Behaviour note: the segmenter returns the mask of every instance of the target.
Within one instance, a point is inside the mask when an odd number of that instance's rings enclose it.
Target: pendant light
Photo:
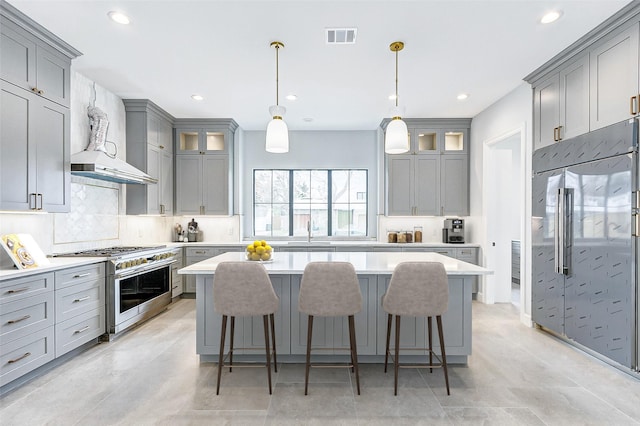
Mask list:
[[[278,79],[279,69],[278,53],[280,48],[284,47],[283,42],[275,41],[270,44],[270,46],[275,48],[276,52],[276,105],[269,106],[269,112],[272,118],[268,125],[266,133],[266,151],[273,153],[285,153],[289,151],[289,146],[288,129],[286,124],[282,118],[286,112],[286,108],[279,105],[279,77]]]
[[[392,114],[392,118],[387,126],[385,134],[385,152],[388,154],[398,154],[407,152],[409,150],[408,129],[406,124],[401,118],[400,108],[398,106],[398,52],[404,48],[404,42],[397,41],[390,44],[390,51],[395,52],[396,58],[395,101],[395,107]]]

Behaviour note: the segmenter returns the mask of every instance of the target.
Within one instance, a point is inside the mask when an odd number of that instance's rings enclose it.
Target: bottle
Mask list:
[[[412,243],[413,237],[413,233],[411,231],[407,231],[406,233],[405,231],[406,237],[406,242],[408,243]]]
[[[388,234],[388,243],[397,243],[397,232],[393,231],[389,231]]]

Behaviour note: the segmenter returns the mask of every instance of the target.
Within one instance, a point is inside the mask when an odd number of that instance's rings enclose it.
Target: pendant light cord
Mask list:
[[[279,105],[279,45],[275,45],[276,53],[276,105]]]
[[[395,71],[396,75],[395,84],[395,90],[396,94],[395,99],[395,106],[398,107],[398,50],[395,51],[396,59],[396,67]]]

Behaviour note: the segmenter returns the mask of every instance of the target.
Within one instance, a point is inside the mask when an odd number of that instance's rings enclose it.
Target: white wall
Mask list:
[[[470,188],[470,207],[471,217],[467,219],[473,224],[473,241],[479,243],[483,246],[483,265],[485,260],[484,255],[487,243],[486,226],[487,220],[486,207],[483,203],[483,180],[484,144],[489,141],[495,140],[519,129],[523,129],[524,141],[522,148],[522,155],[525,159],[525,167],[519,172],[523,175],[524,187],[520,202],[522,207],[523,219],[521,228],[522,242],[522,256],[525,261],[525,267],[521,271],[522,277],[521,288],[526,297],[522,306],[523,310],[521,317],[525,322],[530,316],[531,301],[530,296],[530,253],[527,243],[530,239],[530,213],[531,181],[527,177],[531,175],[532,130],[532,92],[529,84],[523,82],[521,85],[473,118],[471,128]]]
[[[289,131],[290,151],[284,154],[273,154],[265,151],[265,131],[246,131],[242,133],[241,155],[239,167],[241,185],[238,189],[242,210],[243,237],[249,237],[252,231],[253,177],[253,170],[263,168],[269,169],[284,168],[288,169],[339,168],[359,168],[368,170],[369,216],[369,236],[375,237],[377,231],[376,212],[379,191],[378,184],[378,138],[376,130],[369,131]]]

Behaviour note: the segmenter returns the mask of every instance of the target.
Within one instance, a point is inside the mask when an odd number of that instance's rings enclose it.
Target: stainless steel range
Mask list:
[[[139,322],[154,316],[164,309],[171,301],[171,264],[177,261],[176,256],[180,250],[176,248],[168,248],[164,245],[155,247],[115,247],[57,255],[60,256],[99,257],[108,257],[107,266],[106,290],[107,300],[107,330],[110,335],[116,334]]]

